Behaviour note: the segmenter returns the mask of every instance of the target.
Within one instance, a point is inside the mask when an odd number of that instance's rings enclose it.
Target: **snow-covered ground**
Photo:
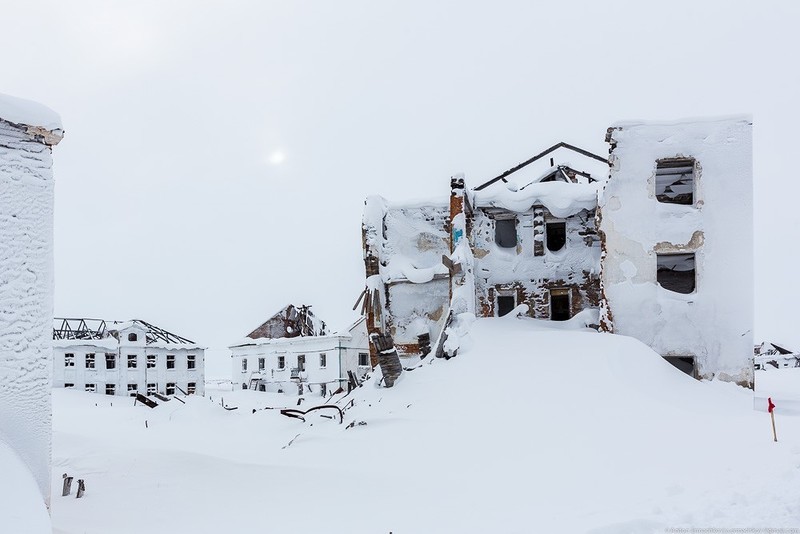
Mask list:
[[[581,331],[548,328],[548,322],[508,318],[476,320],[456,359],[428,361],[402,376],[393,389],[377,388],[374,378],[338,404],[356,403],[344,413],[344,423],[312,414],[305,422],[281,416],[274,408],[294,405],[296,397],[247,391],[207,391],[208,398],[187,398],[185,405],[174,400],[152,410],[123,399],[65,390],[54,391],[53,487],[58,489],[62,472],[87,480],[85,499],[53,497],[52,514],[55,533],[252,532],[444,533],[449,532],[565,532],[618,533],[661,532],[670,527],[788,527],[800,525],[800,417],[781,411],[778,393],[778,443],[773,443],[769,415],[754,409],[753,393],[727,383],[697,382],[677,371],[642,344],[630,338]],[[308,409],[319,397],[308,397],[301,407]],[[232,412],[220,407],[222,394],[226,405],[240,407]]]

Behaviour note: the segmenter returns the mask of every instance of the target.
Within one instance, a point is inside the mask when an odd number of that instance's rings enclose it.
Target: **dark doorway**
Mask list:
[[[557,251],[562,249],[566,243],[566,222],[550,222],[546,224],[546,245],[549,251]]]
[[[571,318],[569,296],[569,289],[554,289],[550,291],[550,319],[554,321],[563,321]]]
[[[497,316],[501,317],[511,312],[515,307],[515,300],[514,296],[497,296]]]
[[[678,369],[687,374],[693,377],[696,377],[695,360],[694,356],[665,356],[664,359]]]

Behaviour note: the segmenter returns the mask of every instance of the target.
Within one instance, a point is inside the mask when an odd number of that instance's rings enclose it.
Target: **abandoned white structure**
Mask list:
[[[109,395],[134,396],[138,393],[146,395],[204,394],[204,355],[205,349],[192,341],[140,320],[121,322],[108,322],[96,319],[77,319],[55,318],[52,333],[54,341],[53,387],[69,388]]]
[[[244,339],[230,346],[232,366],[232,383],[235,388],[303,395],[328,396],[348,382],[348,370],[360,378],[370,370],[366,325],[363,317],[342,333],[329,333],[324,322],[318,320],[306,306],[288,305],[252,332]]]
[[[622,123],[608,129],[609,159],[561,142],[470,191],[460,175],[451,179],[450,201],[397,205],[379,197],[367,198],[363,228],[364,256],[367,279],[363,302],[369,333],[390,333],[401,356],[446,354],[447,326],[458,313],[469,312],[481,317],[501,316],[524,302],[535,319],[567,320],[582,312],[587,325],[640,339],[673,364],[695,376],[752,384],[752,173],[751,122],[748,117],[672,123]],[[374,347],[371,352],[372,365],[378,361]]]
[[[0,321],[0,470],[10,475],[2,483],[12,488],[19,497],[3,505],[30,511],[25,490],[31,484],[15,476],[29,472],[42,495],[37,504],[43,510],[42,502],[48,503],[50,495],[51,410],[50,403],[51,338],[50,330],[53,312],[53,197],[52,148],[62,139],[63,131],[58,115],[45,107],[26,100],[0,95],[0,280],[0,299],[4,303]],[[12,464],[21,461],[25,467]]]

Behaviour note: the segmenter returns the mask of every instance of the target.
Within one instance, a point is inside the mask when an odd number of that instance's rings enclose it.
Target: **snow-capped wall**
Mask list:
[[[752,383],[753,272],[752,191],[752,121],[746,117],[664,123],[619,123],[609,129],[608,140],[612,147],[610,176],[600,201],[601,219],[600,230],[604,238],[602,279],[608,306],[606,319],[614,332],[638,338],[663,356],[695,357],[697,375],[708,378],[713,376],[741,383]],[[683,293],[665,289],[658,281],[658,258],[681,258],[674,254],[694,255],[695,274],[693,287]],[[662,168],[672,162],[688,161],[693,170],[693,179],[675,180],[665,189],[663,178],[656,179],[657,161]],[[691,194],[684,204],[663,202],[665,192]],[[673,265],[663,272],[686,270]]]
[[[44,501],[49,502],[50,486],[50,450],[51,440],[50,379],[52,350],[53,284],[53,187],[51,146],[61,140],[60,123],[57,115],[43,107],[29,102],[0,95],[0,301],[4,302],[0,316],[0,441],[15,451],[33,474]]]

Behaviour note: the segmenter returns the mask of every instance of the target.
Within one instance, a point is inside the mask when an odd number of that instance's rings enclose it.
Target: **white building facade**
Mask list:
[[[108,323],[104,321],[87,319],[59,319],[55,319],[54,342],[53,387],[73,388],[84,391],[110,395],[134,396],[138,393],[149,395],[204,394],[204,348],[187,339],[172,334],[143,321],[137,320],[120,323]]]
[[[232,367],[232,383],[234,388],[302,395],[328,396],[341,387],[346,388],[349,370],[360,379],[371,370],[365,318],[360,318],[344,333],[274,338],[248,338],[230,346]]]
[[[601,221],[599,227],[603,240],[602,281],[605,300],[604,325],[613,332],[637,338],[677,366],[683,366],[699,378],[716,378],[752,386],[753,322],[752,120],[745,117],[662,123],[622,123],[609,127],[607,141],[611,144],[610,175],[600,199]]]

